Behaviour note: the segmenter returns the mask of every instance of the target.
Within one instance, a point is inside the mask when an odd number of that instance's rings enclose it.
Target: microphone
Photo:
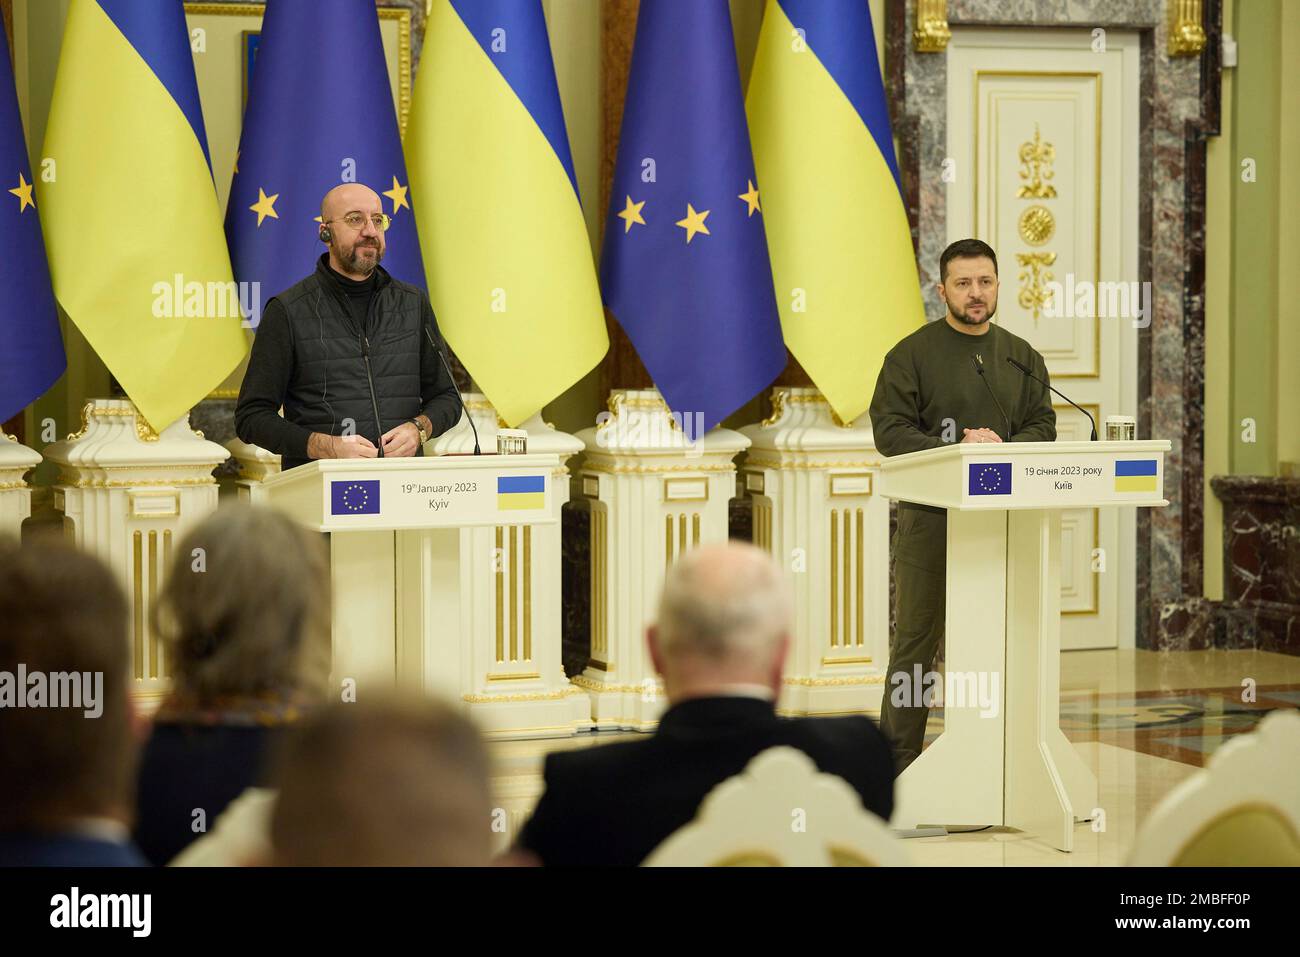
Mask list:
[[[1008,356],[1006,361],[1014,367],[1024,375],[1042,384],[1065,400],[1074,407],[1087,416],[1091,424],[1091,434],[1090,441],[1098,441],[1098,435],[1095,421],[1090,413],[1085,410],[1050,384],[1039,378],[1024,365],[1012,357]]]
[[[458,400],[461,410],[469,422],[474,436],[474,455],[481,455],[479,439],[475,423],[465,406],[446,357],[436,343],[427,324],[422,322],[422,327],[432,347],[439,358],[453,385],[453,389]]]
[[[978,374],[988,390],[993,400],[1004,420],[1007,431],[1007,439],[1009,442],[1012,432],[1009,419],[987,380],[985,376],[984,366],[982,358],[979,354],[971,354],[972,361]]]
[[[369,349],[368,336],[363,332],[359,337],[363,355],[364,364],[372,406],[378,432],[378,457],[384,458],[383,439],[384,430],[381,421],[372,372]]]

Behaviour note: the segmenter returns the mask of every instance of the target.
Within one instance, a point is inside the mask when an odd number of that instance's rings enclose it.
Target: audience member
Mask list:
[[[647,630],[649,651],[669,704],[655,733],[647,739],[548,754],[545,765],[545,791],[520,839],[520,846],[548,865],[637,865],[666,837],[692,820],[703,798],[720,782],[741,772],[753,756],[775,745],[789,745],[808,753],[821,771],[840,776],[856,789],[865,807],[887,821],[893,805],[892,767],[889,746],[870,718],[859,716],[783,720],[775,712],[791,630],[791,598],[781,569],[766,552],[752,546],[732,543],[697,548],[674,563],[665,583],[655,624]]]
[[[378,703],[337,704],[306,723],[291,736],[275,776],[280,788],[270,825],[273,863],[283,866],[474,866],[490,864],[492,821],[486,752],[475,726],[450,707],[433,701],[400,699]]]
[[[298,527],[279,512],[255,507],[227,506],[209,516],[180,541],[152,619],[163,639],[173,690],[160,707],[141,762],[135,840],[150,862],[162,866],[210,827],[225,808],[248,787],[263,784],[269,751],[283,730],[321,700],[328,677],[330,649],[330,595],[327,558],[322,537]]]
[[[0,866],[139,866],[145,863],[129,838],[138,752],[128,694],[129,653],[127,601],[109,569],[93,557],[52,540],[26,544],[0,540],[0,737]]]

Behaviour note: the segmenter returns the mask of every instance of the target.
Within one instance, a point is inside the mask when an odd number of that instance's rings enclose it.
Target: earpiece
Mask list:
[[[322,225],[319,230],[319,239],[323,242],[328,244],[328,243],[332,242],[332,232],[329,226]]]

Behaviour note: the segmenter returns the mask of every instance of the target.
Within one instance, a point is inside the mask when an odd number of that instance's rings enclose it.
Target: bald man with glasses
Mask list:
[[[259,324],[235,412],[236,431],[241,440],[280,455],[284,471],[315,459],[422,456],[424,442],[454,426],[461,412],[456,387],[437,352],[444,347],[425,291],[395,279],[379,265],[386,251],[385,234],[390,223],[376,191],[355,182],[332,188],[322,200],[318,237],[329,249],[319,257],[314,273],[268,301]]]

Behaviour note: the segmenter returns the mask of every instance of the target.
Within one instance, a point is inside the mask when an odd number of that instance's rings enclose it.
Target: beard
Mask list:
[[[968,303],[965,309],[959,310],[949,302],[949,310],[956,320],[966,325],[980,325],[991,320],[996,312],[997,303],[995,298],[992,302],[985,301],[981,304],[985,306],[986,312],[980,319],[972,319],[967,314],[972,304]]]
[[[377,244],[369,245],[360,241],[353,246],[351,251],[344,260],[350,270],[355,273],[368,276],[372,273],[383,257],[383,252]],[[374,258],[362,257],[361,250],[368,248],[375,250]]]

